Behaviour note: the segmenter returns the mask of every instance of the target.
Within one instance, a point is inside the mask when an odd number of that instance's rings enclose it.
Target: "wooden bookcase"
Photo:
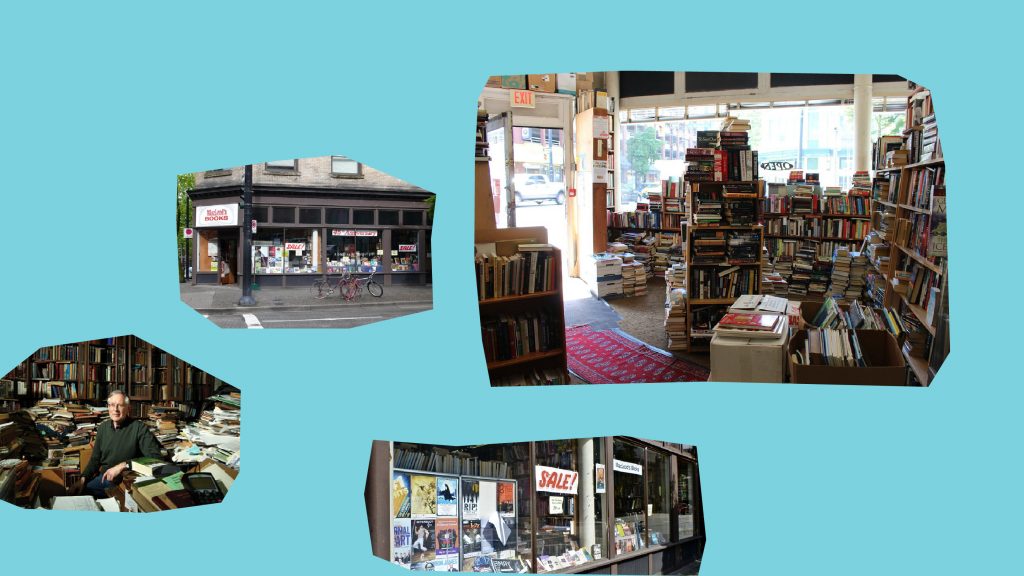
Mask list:
[[[935,124],[930,92],[919,86],[908,98],[907,120],[903,148],[910,151],[910,164],[875,169],[876,177],[885,178],[892,186],[883,192],[877,188],[872,200],[877,212],[895,212],[894,225],[882,237],[889,246],[889,266],[875,269],[885,278],[883,304],[898,314],[913,317],[927,333],[925,345],[918,355],[902,351],[917,384],[929,385],[949,352],[948,281],[948,263],[946,258],[944,232],[942,242],[934,246],[937,228],[945,226],[945,166]],[[913,294],[905,294],[899,277],[901,272],[914,269],[933,277],[936,290],[927,296],[933,309],[932,322],[928,321],[928,309],[913,298]],[[929,132],[934,136],[934,146],[927,149],[925,141]]]
[[[14,382],[16,393],[21,382],[27,394],[15,394],[5,406],[26,408],[42,398],[59,398],[67,402],[98,405],[103,405],[112,390],[125,390],[131,399],[132,416],[147,417],[151,405],[176,406],[187,415],[198,415],[199,406],[220,385],[221,381],[135,336],[116,337],[41,348],[11,370],[3,379]]]
[[[759,223],[763,192],[763,180],[740,182],[690,182],[687,191],[686,204],[690,218],[689,223],[682,232],[685,234],[686,283],[687,293],[686,310],[688,343],[689,352],[710,350],[710,335],[694,335],[694,317],[698,309],[710,308],[723,310],[735,301],[736,297],[718,298],[698,298],[694,289],[696,277],[694,271],[724,269],[739,265],[741,270],[749,269],[754,271],[756,278],[751,294],[760,294],[761,286],[761,272],[765,238],[763,226]],[[755,206],[755,225],[697,224],[696,217],[698,210],[697,195],[704,191],[720,189],[727,184],[748,185],[759,194],[753,201]],[[702,231],[724,231],[726,238],[726,246],[730,232],[757,232],[760,237],[757,262],[731,265],[726,263],[700,264],[694,263],[693,256],[696,248],[693,238],[694,233]],[[725,199],[722,197],[723,215]]]
[[[526,295],[478,300],[482,328],[487,319],[509,314],[542,314],[556,324],[552,330],[557,336],[553,346],[545,352],[530,354],[509,360],[487,362],[487,368],[492,385],[499,385],[505,377],[513,377],[531,370],[557,370],[565,383],[569,382],[568,377],[562,285],[562,253],[556,247],[553,251],[555,289]],[[547,230],[542,227],[514,228],[475,231],[477,244],[503,243],[509,245],[525,243],[547,243]]]

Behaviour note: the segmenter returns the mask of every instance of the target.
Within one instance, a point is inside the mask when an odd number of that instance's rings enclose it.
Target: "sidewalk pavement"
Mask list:
[[[198,312],[206,314],[233,313],[248,310],[303,310],[326,307],[359,307],[379,305],[389,305],[432,304],[432,286],[385,286],[383,295],[378,298],[364,292],[362,296],[347,303],[337,292],[322,300],[318,300],[312,297],[309,287],[266,287],[253,290],[252,294],[256,301],[256,306],[237,306],[242,294],[241,286],[235,285],[194,285],[187,282],[180,284],[180,297],[183,302]]]

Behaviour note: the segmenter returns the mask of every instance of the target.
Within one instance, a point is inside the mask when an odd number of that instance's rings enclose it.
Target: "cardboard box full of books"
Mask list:
[[[711,342],[711,372],[710,381],[725,382],[752,382],[781,383],[785,381],[788,333],[788,328],[777,338],[764,339],[724,337],[716,333]]]
[[[891,334],[883,330],[857,330],[856,335],[867,366],[863,367],[847,367],[798,364],[793,357],[799,351],[803,351],[808,334],[807,330],[800,330],[795,333],[789,344],[788,364],[791,382],[813,384],[853,384],[899,386],[907,384],[907,368],[899,346]]]

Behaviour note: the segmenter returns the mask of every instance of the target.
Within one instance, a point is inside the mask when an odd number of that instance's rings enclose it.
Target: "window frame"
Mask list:
[[[363,164],[349,157],[340,155],[332,155],[330,158],[330,176],[333,178],[339,178],[358,179],[364,177],[363,170]],[[336,172],[334,164],[335,159],[344,159],[355,163],[356,167],[355,173]]]

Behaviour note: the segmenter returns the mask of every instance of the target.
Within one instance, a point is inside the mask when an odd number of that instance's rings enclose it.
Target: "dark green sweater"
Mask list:
[[[82,475],[84,479],[88,481],[98,473],[104,471],[113,466],[133,459],[143,457],[162,458],[161,447],[152,433],[143,422],[139,420],[130,419],[116,430],[110,420],[105,421],[98,426],[92,455]]]

